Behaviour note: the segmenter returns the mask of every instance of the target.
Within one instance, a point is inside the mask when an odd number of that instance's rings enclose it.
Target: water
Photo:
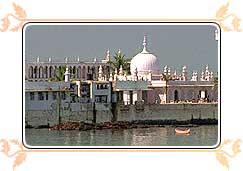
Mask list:
[[[61,130],[63,131],[54,130],[50,131],[47,129],[25,129],[26,142],[28,145],[35,146],[211,146],[217,144],[218,132],[218,126],[206,126],[190,127],[191,131],[190,135],[179,135],[175,134],[175,127],[167,126],[165,127],[161,127],[141,128],[112,130],[112,129],[97,130],[81,131],[75,130],[67,131]]]

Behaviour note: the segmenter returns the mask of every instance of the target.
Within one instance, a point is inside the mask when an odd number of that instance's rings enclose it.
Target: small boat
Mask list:
[[[177,127],[179,128],[175,128],[175,132],[178,134],[189,134],[190,133],[190,129],[189,128],[185,128],[179,127],[181,128]]]

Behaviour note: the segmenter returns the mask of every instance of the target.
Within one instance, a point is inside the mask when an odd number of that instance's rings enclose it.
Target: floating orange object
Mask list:
[[[188,128],[175,128],[175,132],[178,134],[189,134],[190,133],[190,129]]]

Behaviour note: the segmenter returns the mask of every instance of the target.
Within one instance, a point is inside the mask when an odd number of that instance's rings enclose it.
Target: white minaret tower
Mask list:
[[[37,58],[37,63],[41,62],[40,61],[40,58],[38,56]]]
[[[182,80],[185,81],[187,80],[187,68],[188,67],[184,66],[182,68]]]
[[[201,78],[200,79],[201,81],[205,81],[205,75],[203,70],[201,73]]]
[[[192,76],[191,81],[198,81],[197,71],[193,71],[193,75]]]
[[[66,57],[65,60],[66,63],[68,63],[68,57]]]
[[[70,76],[69,69],[70,68],[66,67],[66,70],[64,74],[65,76],[65,82],[69,82],[70,80]]]
[[[118,76],[118,72],[116,67],[115,69],[114,80],[116,81]]]
[[[168,67],[167,64],[164,68],[164,72],[163,70],[165,76],[166,75],[168,74]]]
[[[119,74],[119,76],[122,76],[123,74],[123,70],[122,65],[120,65]]]
[[[206,65],[205,72],[205,80],[209,81],[210,79],[210,74],[208,65]]]
[[[103,72],[101,64],[99,67],[98,76],[98,81],[101,81],[103,78]]]
[[[110,61],[111,59],[109,48],[106,53],[106,61]]]
[[[51,62],[52,61],[51,57],[49,57],[48,62]]]

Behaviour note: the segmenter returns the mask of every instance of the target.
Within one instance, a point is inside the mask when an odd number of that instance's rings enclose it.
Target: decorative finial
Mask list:
[[[148,35],[144,34],[143,45],[143,52],[147,52],[147,36]]]
[[[109,48],[106,53],[106,60],[109,61],[110,61],[110,53]]]
[[[68,57],[66,57],[65,60],[66,64],[68,61]]]

